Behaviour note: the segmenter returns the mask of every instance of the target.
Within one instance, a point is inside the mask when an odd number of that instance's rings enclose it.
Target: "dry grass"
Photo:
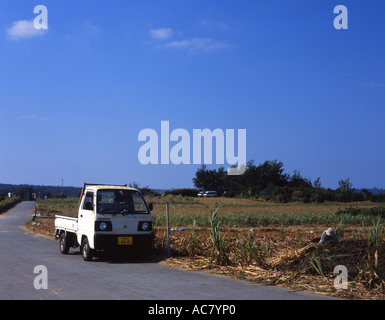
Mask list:
[[[256,247],[265,257],[261,260],[252,260],[240,250],[248,240],[248,231],[239,231],[223,230],[231,249],[228,253],[230,263],[226,265],[218,264],[211,255],[212,247],[208,230],[195,230],[195,254],[191,256],[186,250],[191,242],[191,236],[190,231],[172,233],[171,241],[172,257],[161,262],[169,265],[188,270],[196,270],[220,274],[240,279],[268,285],[274,285],[292,289],[354,300],[385,300],[384,281],[380,279],[375,286],[370,286],[363,261],[367,254],[364,241],[351,238],[351,234],[347,232],[338,246],[322,246],[316,243],[312,243],[307,240],[308,231],[303,228],[291,227],[286,233],[283,240],[279,229],[259,228],[255,230],[255,241]],[[345,264],[352,275],[349,279],[348,289],[335,289],[334,282],[336,275],[327,270],[323,276],[317,274],[311,265],[312,256],[330,252],[334,254],[339,252],[342,248],[349,251],[348,257],[342,257],[336,260],[336,264]],[[157,236],[160,240],[165,234],[165,229],[157,230]],[[319,228],[314,234],[319,234],[323,228]],[[385,250],[384,243],[382,243],[382,256]]]

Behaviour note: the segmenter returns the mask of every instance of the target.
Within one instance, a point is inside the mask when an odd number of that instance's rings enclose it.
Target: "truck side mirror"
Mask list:
[[[153,209],[153,203],[149,203],[149,208],[151,212]]]

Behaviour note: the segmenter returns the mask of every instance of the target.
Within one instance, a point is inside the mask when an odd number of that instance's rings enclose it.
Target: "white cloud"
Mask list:
[[[189,40],[182,40],[180,41],[172,41],[165,44],[165,47],[176,48],[187,48],[191,46],[191,41]]]
[[[6,31],[8,38],[14,40],[18,40],[24,38],[29,38],[42,35],[46,33],[46,30],[42,29],[35,29],[33,20],[17,20],[19,21],[14,21],[10,27],[6,29]]]
[[[358,82],[358,85],[365,87],[374,88],[385,88],[385,83],[371,81],[367,82],[363,82],[362,81]]]
[[[376,88],[381,88],[385,87],[385,83],[374,82],[372,81],[370,83],[369,81],[366,85],[369,87]]]
[[[230,28],[227,24],[223,23],[218,23],[218,22],[203,20],[205,21],[201,21],[200,25],[205,28],[209,30],[216,31],[226,31],[230,29]]]
[[[92,21],[88,20],[87,20],[80,22],[75,26],[76,34],[74,33],[68,33],[65,35],[65,39],[69,41],[81,41],[86,38],[90,38],[97,37],[101,34],[102,30],[99,26],[95,25]]]
[[[209,38],[194,38],[192,39],[187,39],[179,41],[172,41],[165,44],[165,47],[172,48],[176,48],[187,49],[194,52],[199,51],[208,51],[225,48],[229,46],[226,43],[213,40]]]
[[[174,36],[174,30],[167,28],[160,28],[156,29],[151,29],[149,32],[150,36],[154,39],[161,41],[156,43],[157,48],[173,48],[183,50],[187,50],[192,52],[203,51],[208,51],[225,48],[229,46],[229,45],[223,42],[217,41],[210,38],[190,38],[178,40],[171,40],[170,38]],[[182,35],[182,32],[177,32],[177,35]]]
[[[37,116],[35,115],[30,115],[26,114],[28,115],[22,115],[20,118],[24,120],[32,120],[37,118]]]
[[[169,28],[160,28],[156,29],[151,29],[149,32],[151,37],[158,40],[164,40],[168,39],[173,36],[173,30]]]
[[[83,26],[84,32],[89,36],[96,36],[100,32],[100,28],[92,23],[93,22],[86,20],[88,21],[84,21]]]

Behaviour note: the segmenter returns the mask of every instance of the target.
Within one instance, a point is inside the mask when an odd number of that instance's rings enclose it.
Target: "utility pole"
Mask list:
[[[167,257],[170,258],[170,236],[169,219],[169,215],[168,202],[166,202],[166,217],[167,233]]]

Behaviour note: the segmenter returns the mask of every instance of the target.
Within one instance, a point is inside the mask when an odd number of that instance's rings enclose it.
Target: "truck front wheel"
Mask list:
[[[94,250],[90,248],[89,243],[87,238],[85,238],[82,240],[81,251],[82,255],[84,260],[87,261],[91,261],[93,257]]]
[[[67,237],[65,233],[63,231],[60,235],[59,242],[60,252],[63,254],[68,254],[69,250],[69,245]]]

